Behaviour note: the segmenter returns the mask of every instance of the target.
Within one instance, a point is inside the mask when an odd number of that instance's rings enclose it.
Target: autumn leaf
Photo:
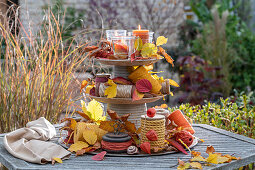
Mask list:
[[[77,113],[84,118],[88,120],[91,120],[89,116],[85,113],[80,111],[76,111],[76,113]]]
[[[116,112],[111,110],[107,110],[108,115],[109,115],[112,120],[118,120],[121,118],[119,116]]]
[[[201,153],[197,151],[193,151],[195,150],[191,151],[191,155],[194,157],[201,155]]]
[[[81,86],[80,91],[87,86],[88,82],[85,80],[83,80],[81,84]]]
[[[189,168],[190,167],[190,163],[186,163],[183,161],[179,159],[178,160],[179,167],[178,165],[177,170],[185,170]]]
[[[93,156],[92,159],[93,160],[98,161],[102,161],[103,160],[105,155],[106,155],[106,153],[108,152],[104,151],[99,153],[98,154]]]
[[[90,94],[90,90],[95,87],[93,86],[95,85],[88,85],[86,88],[85,92],[86,94]]]
[[[171,67],[174,67],[173,61],[175,61],[171,58],[172,57],[168,55],[162,47],[159,47],[159,54],[164,56],[168,63],[169,63],[173,66]]]
[[[169,84],[176,87],[180,87],[174,80],[170,79],[169,80]]]
[[[107,98],[112,98],[116,97],[117,93],[117,85],[113,82],[114,81],[110,79],[108,80],[109,88],[108,86],[105,90],[105,95],[107,95]]]
[[[125,121],[125,130],[132,133],[136,133],[136,129],[135,124],[129,121]]]
[[[84,154],[92,150],[94,148],[92,147],[87,147],[89,148],[84,148],[80,150],[79,149],[76,153],[76,156],[79,156]]]
[[[83,132],[83,136],[87,143],[91,145],[94,145],[95,144],[97,140],[97,136],[95,132],[91,130],[86,130]]]
[[[145,142],[140,145],[141,150],[145,152],[146,153],[151,154],[151,146],[149,142]]]
[[[168,38],[166,38],[163,36],[159,36],[156,41],[156,45],[158,46],[163,45],[167,43]]]
[[[191,162],[190,165],[192,168],[197,169],[202,169],[202,165],[198,162]]]
[[[62,163],[64,162],[60,159],[62,158],[58,158],[54,157],[52,159],[52,165],[56,164],[55,163],[55,162]]]
[[[114,132],[114,128],[115,122],[113,121],[102,121],[101,123],[100,121],[100,126],[99,127],[104,130],[110,132]]]
[[[193,162],[199,161],[201,161],[205,162],[207,160],[205,158],[200,155],[198,155],[196,156],[189,160]]]
[[[125,114],[121,116],[121,120],[124,122],[126,122],[128,118],[130,115],[131,114]]]
[[[84,141],[85,142],[84,138],[83,137],[83,132],[87,127],[85,122],[78,122],[75,130],[74,131],[74,136],[73,140],[74,138],[74,143],[76,143],[78,141]]]
[[[230,159],[227,157],[222,156],[218,156],[218,164],[225,163],[229,161]]]
[[[140,51],[142,49],[143,45],[142,39],[139,37],[135,40],[134,47],[136,51]]]
[[[77,143],[72,144],[68,150],[72,152],[78,152],[76,151],[80,150],[84,148],[87,148],[89,146],[86,142],[80,141],[75,142]]]
[[[211,145],[209,146],[207,146],[206,153],[208,154],[216,152],[215,151],[214,147]]]
[[[153,55],[157,55],[157,48],[154,44],[150,43],[147,43],[143,45],[141,52],[142,57],[151,57]]]
[[[219,155],[217,154],[209,153],[209,155],[206,160],[206,162],[216,164],[218,164],[218,159]]]
[[[135,89],[132,96],[132,100],[134,101],[142,99],[144,97],[144,93],[140,93],[137,89]]]
[[[228,154],[227,154],[223,156],[228,158],[230,159],[226,162],[231,162],[233,160],[240,160],[240,157],[235,157]]]

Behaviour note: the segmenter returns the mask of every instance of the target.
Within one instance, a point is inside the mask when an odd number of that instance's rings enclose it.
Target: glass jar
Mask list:
[[[106,37],[108,41],[111,41],[112,37],[119,36],[126,36],[127,32],[127,30],[106,30]]]

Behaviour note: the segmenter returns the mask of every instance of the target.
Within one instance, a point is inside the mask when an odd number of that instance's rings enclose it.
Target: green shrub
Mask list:
[[[192,106],[189,104],[183,104],[178,107],[170,108],[168,109],[171,111],[178,109],[182,110],[186,115],[193,120],[193,123],[197,123],[206,124],[213,126],[246,136],[253,138],[255,138],[255,107],[248,104],[247,96],[243,95],[240,99],[238,104],[230,102],[230,98],[225,99],[221,99],[219,104],[209,102],[202,106],[200,105]]]

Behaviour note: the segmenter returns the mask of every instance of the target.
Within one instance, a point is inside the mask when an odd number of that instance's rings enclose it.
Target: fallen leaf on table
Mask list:
[[[163,45],[167,43],[168,38],[166,38],[163,36],[159,36],[156,41],[156,45],[158,46]]]
[[[210,145],[211,146],[207,146],[206,152],[207,154],[212,153],[216,152],[215,151],[214,147]]]
[[[53,157],[52,160],[52,165],[56,164],[55,163],[55,162],[62,163],[64,162],[59,158]]]
[[[191,151],[192,156],[195,157],[201,155],[201,153],[197,151]]]
[[[87,130],[83,131],[83,136],[85,140],[86,140],[88,144],[93,145],[95,144],[97,140],[97,136],[95,132],[91,130]]]
[[[206,162],[216,164],[218,164],[219,161],[218,160],[219,155],[217,154],[209,153],[209,155],[206,159]]]
[[[242,158],[238,157],[235,157],[228,154],[227,154],[223,156],[228,158],[229,158],[229,159],[228,163],[232,161],[233,160],[240,160]]]
[[[194,162],[197,161],[201,161],[205,162],[207,160],[205,158],[200,155],[196,156],[189,160],[193,162],[194,160]]]
[[[105,94],[107,97],[108,98],[112,98],[116,97],[117,93],[117,85],[113,82],[114,81],[110,79],[108,80],[109,88],[108,86],[105,90]]]
[[[98,154],[93,156],[92,159],[93,160],[98,161],[102,161],[103,160],[105,155],[106,155],[106,153],[108,152],[104,151],[99,153]]]
[[[178,158],[179,167],[178,165],[177,170],[185,170],[189,168],[190,167],[190,163],[186,163],[183,161],[179,159]]]
[[[190,165],[192,168],[198,169],[202,169],[202,165],[198,162],[191,162]]]
[[[87,148],[89,146],[86,142],[80,141],[75,142],[77,143],[72,144],[68,150],[72,152],[78,152],[76,151],[80,150],[84,148]]]
[[[222,156],[218,156],[218,164],[225,163],[229,161],[230,161],[232,160],[227,157]]]

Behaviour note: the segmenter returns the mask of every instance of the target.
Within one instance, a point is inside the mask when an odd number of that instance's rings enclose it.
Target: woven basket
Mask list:
[[[164,147],[165,137],[165,116],[161,115],[156,115],[152,118],[149,117],[145,115],[142,115],[141,118],[141,143],[146,142],[150,142],[151,146],[154,147]],[[156,141],[149,141],[147,137],[146,138],[146,133],[151,130],[154,130],[157,134],[158,140]]]

